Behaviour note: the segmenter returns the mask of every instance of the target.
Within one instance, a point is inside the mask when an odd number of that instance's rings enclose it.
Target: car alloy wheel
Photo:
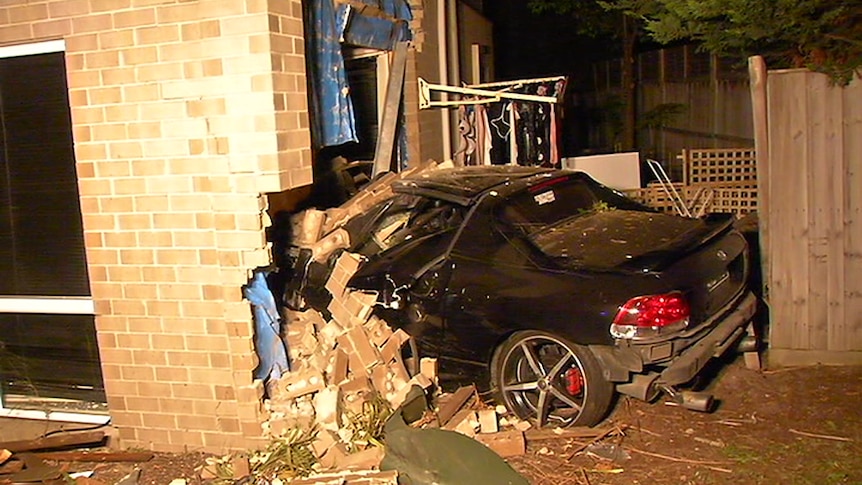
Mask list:
[[[562,339],[546,333],[529,331],[515,333],[497,350],[492,365],[492,379],[498,399],[512,412],[520,418],[533,421],[540,426],[593,425],[602,419],[609,409],[613,390],[612,385],[603,379],[598,362],[587,347],[571,344]]]

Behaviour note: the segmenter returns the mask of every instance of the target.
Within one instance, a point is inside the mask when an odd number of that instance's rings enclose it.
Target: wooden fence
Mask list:
[[[701,207],[708,212],[729,212],[741,216],[757,210],[757,178],[754,148],[729,148],[725,149],[684,149],[679,156],[683,182],[673,184],[673,188],[694,213]],[[674,204],[668,192],[655,182],[651,182],[647,187],[626,191],[629,196],[651,207],[667,212],[674,212]]]
[[[761,198],[760,228],[765,255],[766,294],[770,310],[769,348],[766,360],[770,366],[822,364],[862,364],[862,83],[858,78],[846,87],[832,86],[826,76],[803,70],[766,71],[761,62],[754,58],[751,63],[755,126]]]

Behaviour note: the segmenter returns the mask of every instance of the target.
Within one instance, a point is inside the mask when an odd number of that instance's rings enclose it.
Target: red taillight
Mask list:
[[[615,337],[624,338],[644,338],[659,335],[668,331],[677,331],[686,327],[691,313],[689,304],[681,293],[676,292],[666,294],[641,296],[632,299],[622,306],[617,314],[611,327],[611,332]]]

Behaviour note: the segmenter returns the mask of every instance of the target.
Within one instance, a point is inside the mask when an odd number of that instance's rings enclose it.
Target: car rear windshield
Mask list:
[[[591,180],[581,176],[566,175],[542,181],[509,197],[500,208],[499,216],[526,235],[529,236],[546,227],[555,225],[572,217],[597,211],[616,208],[635,210],[649,210],[642,206]]]

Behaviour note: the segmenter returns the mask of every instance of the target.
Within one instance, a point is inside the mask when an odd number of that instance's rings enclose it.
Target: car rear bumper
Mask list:
[[[618,383],[618,389],[623,393],[645,398],[652,394],[651,389],[660,386],[673,386],[687,382],[696,376],[711,358],[720,356],[741,337],[757,309],[757,297],[748,290],[710,321],[700,327],[704,329],[691,335],[655,342],[631,343],[625,346],[591,346],[593,352],[603,365],[606,379]]]
[[[692,345],[687,348],[662,371],[656,384],[675,385],[684,383],[692,379],[706,364],[709,359],[720,356],[741,337],[755,313],[757,306],[757,300],[754,294],[750,292],[745,295],[737,308],[729,314],[709,333]]]

